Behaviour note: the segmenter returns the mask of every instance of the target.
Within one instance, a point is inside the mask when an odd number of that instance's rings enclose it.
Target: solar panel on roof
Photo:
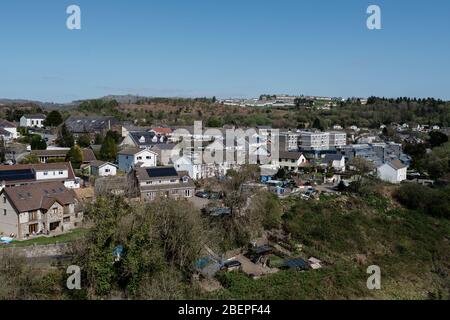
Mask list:
[[[34,174],[32,170],[33,169],[24,169],[20,170],[0,170],[0,181],[8,181],[25,180],[29,180],[34,179]]]
[[[178,176],[178,174],[176,170],[172,167],[168,168],[150,168],[146,170],[149,177],[169,177]]]

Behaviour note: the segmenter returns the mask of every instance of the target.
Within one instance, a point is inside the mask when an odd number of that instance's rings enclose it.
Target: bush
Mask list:
[[[405,184],[400,187],[395,194],[395,196],[398,201],[409,209],[414,210],[418,210],[432,216],[450,218],[450,188],[442,189],[434,189],[416,184]]]

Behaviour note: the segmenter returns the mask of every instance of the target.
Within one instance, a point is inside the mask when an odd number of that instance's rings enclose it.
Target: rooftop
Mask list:
[[[75,202],[76,196],[74,192],[68,189],[60,182],[47,182],[43,183],[14,187],[8,187],[2,190],[6,195],[18,212],[25,212],[42,209],[43,210],[48,210],[56,202],[57,202],[64,206]]]

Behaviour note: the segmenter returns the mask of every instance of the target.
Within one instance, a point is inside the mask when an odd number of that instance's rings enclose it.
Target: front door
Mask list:
[[[30,224],[29,227],[29,234],[36,234],[38,231],[38,224]]]

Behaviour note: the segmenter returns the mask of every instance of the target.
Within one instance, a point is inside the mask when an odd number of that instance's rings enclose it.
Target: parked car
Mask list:
[[[219,200],[223,198],[223,195],[220,193],[213,193],[209,194],[209,195],[208,199],[213,200]]]
[[[231,208],[225,207],[208,207],[203,209],[203,212],[208,215],[212,217],[218,217],[227,216],[231,215]]]
[[[204,191],[200,191],[196,193],[195,196],[200,198],[207,199],[209,198],[209,193]]]
[[[221,270],[233,271],[237,271],[241,270],[242,265],[241,262],[240,262],[236,260],[231,260],[226,262],[222,265]]]

